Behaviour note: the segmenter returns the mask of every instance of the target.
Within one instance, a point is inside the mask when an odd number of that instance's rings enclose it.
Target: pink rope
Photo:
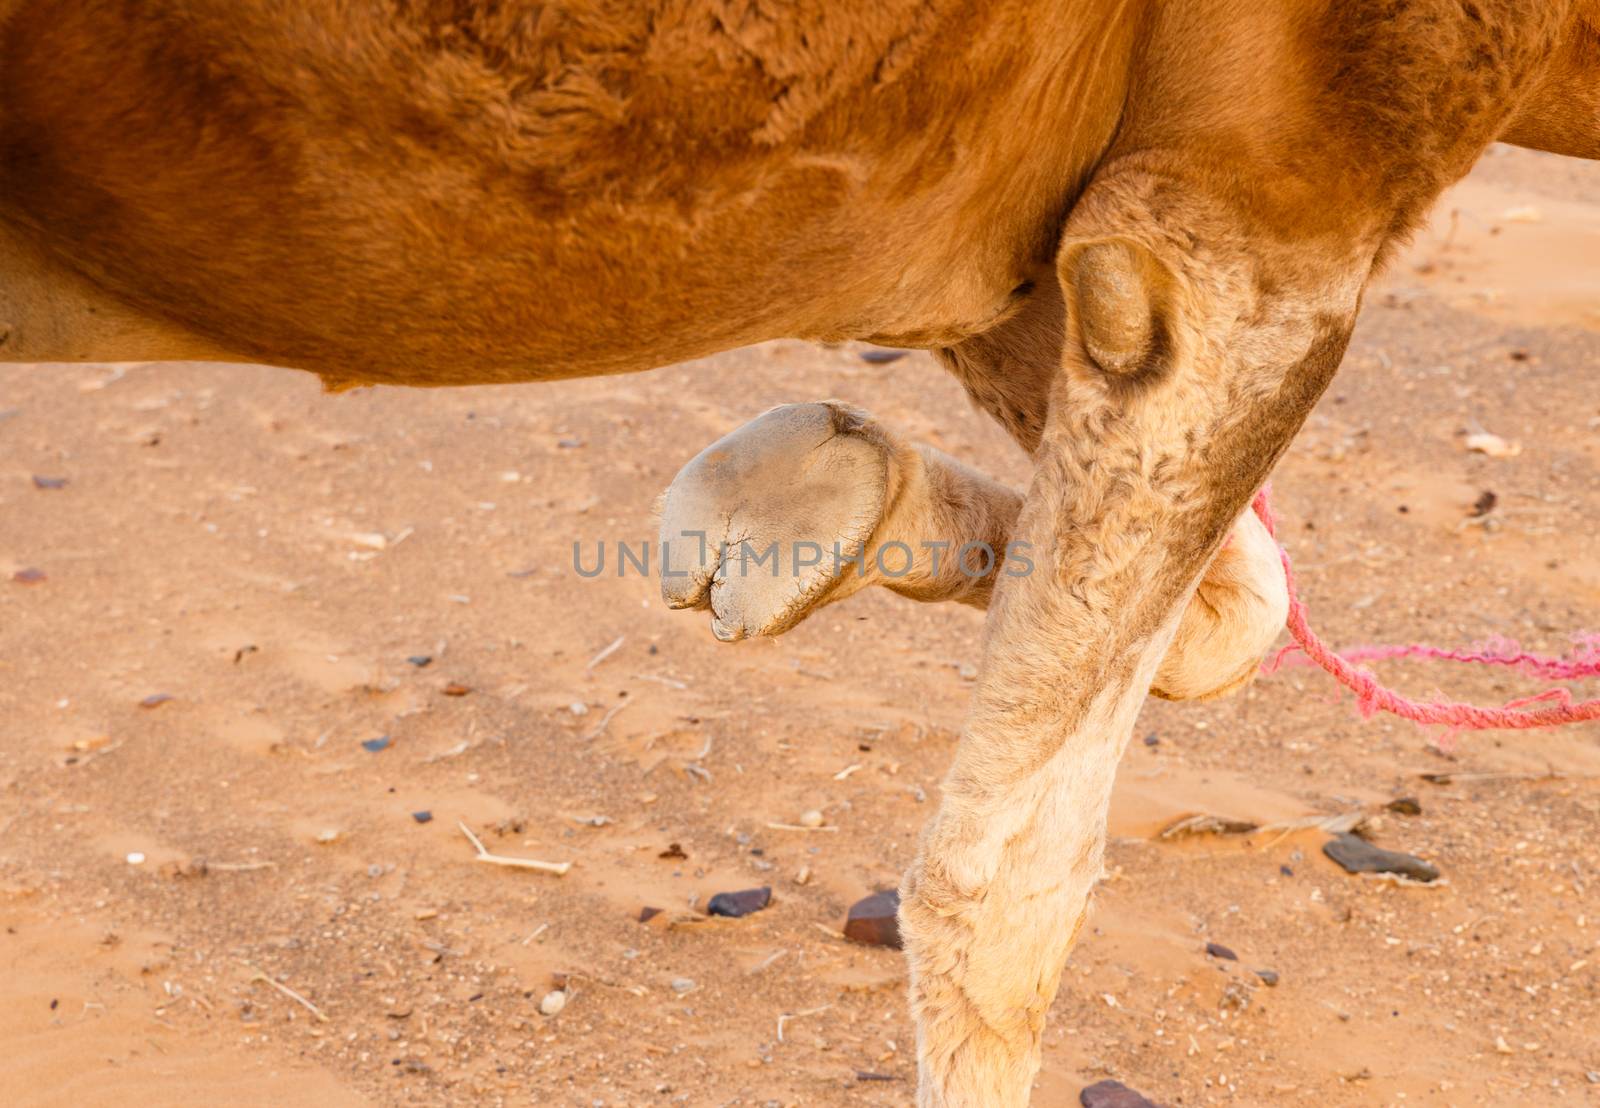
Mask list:
[[[1571,652],[1559,658],[1525,652],[1511,640],[1497,639],[1469,651],[1449,650],[1418,644],[1359,647],[1341,654],[1331,650],[1309,626],[1307,608],[1299,596],[1287,551],[1279,544],[1289,599],[1288,630],[1295,641],[1262,666],[1263,673],[1272,673],[1295,660],[1288,657],[1298,650],[1305,654],[1305,663],[1318,665],[1355,694],[1362,717],[1369,718],[1381,710],[1424,725],[1437,724],[1446,727],[1446,740],[1465,730],[1544,728],[1600,719],[1600,699],[1577,702],[1567,688],[1554,688],[1492,708],[1445,700],[1415,701],[1381,684],[1370,671],[1355,664],[1359,662],[1403,657],[1436,659],[1506,667],[1554,681],[1600,677],[1600,635],[1582,634]],[[1270,534],[1276,538],[1277,519],[1271,509],[1269,485],[1258,492],[1252,506]]]

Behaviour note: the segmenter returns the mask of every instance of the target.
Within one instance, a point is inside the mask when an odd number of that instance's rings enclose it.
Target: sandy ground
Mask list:
[[[718,645],[700,615],[668,612],[642,577],[579,578],[571,545],[651,538],[653,498],[699,447],[775,403],[835,396],[863,405],[900,429],[1020,482],[1024,460],[921,353],[878,367],[858,351],[780,342],[638,377],[538,387],[322,395],[311,377],[269,369],[196,365],[0,367],[0,1104],[15,1105],[904,1105],[915,1079],[901,956],[837,937],[848,904],[896,881],[933,806],[962,718],[982,617],[873,593],[833,607],[780,640]],[[1036,1104],[1075,1104],[1080,1087],[1111,1075],[1170,1105],[1510,1105],[1600,1102],[1600,730],[1467,736],[1449,756],[1410,725],[1361,721],[1321,674],[1294,669],[1215,705],[1149,704],[1121,768],[1105,880],[1052,1012]],[[1278,500],[1313,613],[1330,640],[1467,643],[1500,633],[1558,652],[1572,630],[1600,625],[1600,167],[1499,150],[1456,192],[1372,296],[1343,372],[1277,475]],[[1163,826],[1200,812],[1266,824],[1359,809],[1373,813],[1372,838],[1437,862],[1446,881],[1418,889],[1345,875],[1321,855],[1321,830],[1158,839]],[[1384,667],[1404,688],[1497,702],[1537,687],[1525,678],[1413,664]],[[745,920],[671,924],[717,891],[768,884],[773,906]],[[505,854],[575,863],[565,878],[478,864],[458,820]],[[1521,445],[1515,458],[1468,453],[1463,434],[1483,429]],[[827,831],[773,830],[809,808],[825,812]],[[537,1007],[566,974],[567,1007],[551,1018]],[[1419,799],[1420,816],[1383,812],[1400,795]],[[1206,956],[1208,941],[1236,950],[1237,963]]]

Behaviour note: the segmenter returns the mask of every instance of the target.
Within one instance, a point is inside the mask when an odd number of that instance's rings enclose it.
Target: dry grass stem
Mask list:
[[[554,863],[538,860],[497,855],[488,851],[476,835],[462,822],[458,820],[458,827],[474,846],[477,852],[476,861],[502,866],[529,869],[563,876],[573,867],[571,862]]]

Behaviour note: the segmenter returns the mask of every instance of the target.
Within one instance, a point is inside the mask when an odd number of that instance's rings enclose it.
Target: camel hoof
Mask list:
[[[858,576],[857,557],[882,519],[890,449],[883,432],[862,412],[834,401],[776,407],[713,443],[683,467],[664,494],[661,519],[662,593],[668,607],[711,610],[713,635],[723,642],[784,632],[822,604],[854,590],[849,578]]]
[[[1189,604],[1150,692],[1168,700],[1209,700],[1228,695],[1247,685],[1257,674],[1262,659],[1284,629],[1288,608],[1287,583],[1278,546],[1254,512],[1246,511],[1235,524],[1230,541],[1218,553]]]

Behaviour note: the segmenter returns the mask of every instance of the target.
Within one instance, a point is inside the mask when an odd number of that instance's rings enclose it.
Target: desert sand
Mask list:
[[[650,578],[577,575],[571,548],[653,538],[652,501],[700,447],[774,404],[835,396],[1019,484],[1027,463],[923,353],[869,365],[860,349],[784,341],[630,378],[474,390],[321,392],[311,376],[255,366],[0,366],[0,1102],[9,1105],[905,1105],[916,1080],[902,956],[839,937],[848,905],[896,882],[936,801],[968,697],[982,614],[870,593],[825,610],[782,639],[718,644],[701,614],[666,611]],[[1166,1105],[1527,1105],[1600,1103],[1600,728],[1442,737],[1390,719],[1363,720],[1319,671],[1290,668],[1215,704],[1149,704],[1120,769],[1104,884],[1052,1011],[1036,1104],[1076,1105],[1079,1089],[1109,1076]],[[1424,641],[1454,647],[1501,634],[1553,653],[1600,616],[1600,166],[1496,148],[1373,290],[1343,371],[1275,477],[1276,501],[1314,620],[1331,643]],[[1444,877],[1427,888],[1347,875],[1321,854],[1326,830],[1272,826],[1357,814],[1374,843],[1434,861]],[[1406,690],[1497,703],[1541,687],[1535,678],[1435,664],[1383,663],[1382,673]],[[711,894],[768,885],[772,906],[740,920],[697,920]],[[460,821],[496,853],[573,864],[565,877],[477,863]],[[1162,838],[1174,822],[1205,814],[1258,829]],[[1478,431],[1507,441],[1500,458],[1465,448]],[[783,830],[811,809],[822,829]],[[1420,815],[1385,809],[1415,797]]]

